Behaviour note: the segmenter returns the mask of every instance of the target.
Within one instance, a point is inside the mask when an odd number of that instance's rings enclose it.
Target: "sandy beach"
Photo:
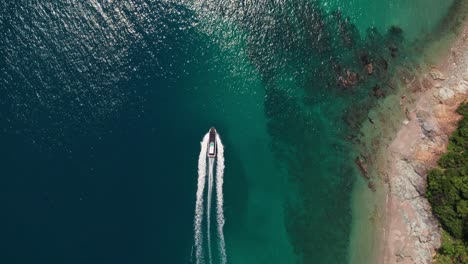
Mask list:
[[[399,97],[401,110],[405,113],[405,117],[391,143],[384,147],[384,159],[377,170],[385,172],[383,176],[386,188],[385,207],[380,235],[380,245],[377,263],[431,263],[441,242],[441,230],[437,220],[433,216],[430,205],[425,197],[427,171],[436,165],[438,159],[446,149],[450,134],[456,129],[456,125],[460,117],[455,111],[459,104],[467,100],[468,84],[468,23],[465,19],[458,29],[456,34],[451,41],[450,48],[432,65],[428,65],[427,70],[422,70],[418,76],[407,82],[407,86]]]

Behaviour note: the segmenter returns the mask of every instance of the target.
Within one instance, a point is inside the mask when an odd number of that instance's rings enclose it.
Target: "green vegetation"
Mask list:
[[[439,250],[439,255],[438,253],[436,264],[445,264],[460,263],[464,264],[468,263],[468,249],[466,243],[458,239],[455,239],[449,234],[445,231],[443,231],[442,238],[442,246]]]
[[[468,143],[468,104],[466,103],[459,107],[457,112],[463,116],[458,128],[453,134],[450,139],[447,153],[442,156],[438,163],[440,167],[429,171],[427,196],[432,206],[434,213],[440,221],[443,227],[446,231],[443,235],[442,247],[439,251],[437,263],[445,263],[468,264],[468,152],[466,151]]]

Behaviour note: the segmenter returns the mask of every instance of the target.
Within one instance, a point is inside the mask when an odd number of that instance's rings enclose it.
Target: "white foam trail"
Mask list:
[[[220,253],[221,263],[224,264],[227,262],[227,258],[225,246],[225,242],[223,230],[224,225],[225,221],[224,217],[223,206],[224,201],[223,194],[223,177],[225,165],[224,162],[224,147],[219,136],[216,136],[217,152],[216,179],[217,208],[217,220],[218,242],[219,251]]]
[[[203,257],[203,243],[202,224],[204,207],[203,204],[203,199],[206,177],[206,156],[207,146],[209,139],[209,132],[204,137],[201,143],[201,148],[198,161],[198,179],[196,197],[196,203],[194,225],[194,237],[196,253],[196,263],[198,264],[204,262]]]
[[[212,197],[213,181],[213,174],[214,158],[209,158],[208,177],[208,185],[207,206],[207,234],[208,252],[209,262],[210,264],[212,263],[211,242],[211,230],[210,226],[211,214],[211,206],[212,202],[211,201]]]

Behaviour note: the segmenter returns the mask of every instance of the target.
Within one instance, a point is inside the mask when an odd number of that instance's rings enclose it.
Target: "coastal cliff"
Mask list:
[[[405,264],[414,263],[423,264],[434,263],[438,251],[445,240],[440,223],[435,216],[427,197],[427,176],[430,170],[437,167],[438,160],[447,150],[450,136],[456,129],[461,117],[456,111],[459,105],[468,101],[468,1],[461,0],[455,2],[446,18],[440,25],[438,30],[427,36],[426,40],[417,42],[410,53],[420,54],[422,59],[417,62],[402,63],[395,70],[396,74],[389,82],[396,92],[385,97],[367,114],[367,120],[360,127],[359,156],[355,157],[356,169],[360,171],[369,188],[360,190],[361,195],[355,199],[357,205],[366,204],[366,209],[361,211],[354,217],[361,217],[360,223],[354,230],[361,233],[374,228],[375,237],[369,237],[354,244],[372,248],[365,262],[352,256],[351,263],[382,263],[386,264],[401,263]],[[359,246],[351,251],[358,252]]]
[[[435,167],[439,158],[446,150],[449,138],[455,129],[460,117],[456,112],[457,107],[468,99],[468,25],[465,20],[456,38],[450,48],[450,53],[430,68],[408,83],[407,94],[401,94],[400,106],[405,114],[405,118],[393,141],[386,147],[386,158],[379,169],[386,172],[383,177],[387,185],[386,208],[384,213],[385,223],[382,229],[382,245],[379,263],[432,263],[437,250],[441,244],[441,229],[439,223],[433,215],[430,204],[426,198],[427,174],[428,170]],[[420,89],[410,89],[416,86]]]

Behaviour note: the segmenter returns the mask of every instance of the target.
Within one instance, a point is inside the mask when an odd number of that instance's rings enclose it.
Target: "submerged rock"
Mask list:
[[[377,98],[380,98],[385,96],[385,95],[384,91],[380,88],[381,87],[377,85],[377,87],[376,85],[373,89],[373,96]]]
[[[398,49],[397,47],[392,45],[393,46],[391,46],[388,48],[390,52],[391,57],[393,58],[397,57],[398,53]]]
[[[356,157],[355,162],[355,163],[358,167],[360,171],[362,176],[368,180],[370,179],[369,175],[368,174],[367,164],[364,163],[366,162],[359,157]]]
[[[349,70],[346,70],[346,72],[345,76],[341,76],[338,78],[338,82],[341,86],[345,88],[349,88],[357,84],[359,78],[358,74]]]
[[[376,190],[376,184],[371,181],[369,181],[368,186],[369,189],[375,192]]]
[[[366,67],[368,75],[372,75],[373,71],[373,65],[374,64],[370,63],[366,65]]]

